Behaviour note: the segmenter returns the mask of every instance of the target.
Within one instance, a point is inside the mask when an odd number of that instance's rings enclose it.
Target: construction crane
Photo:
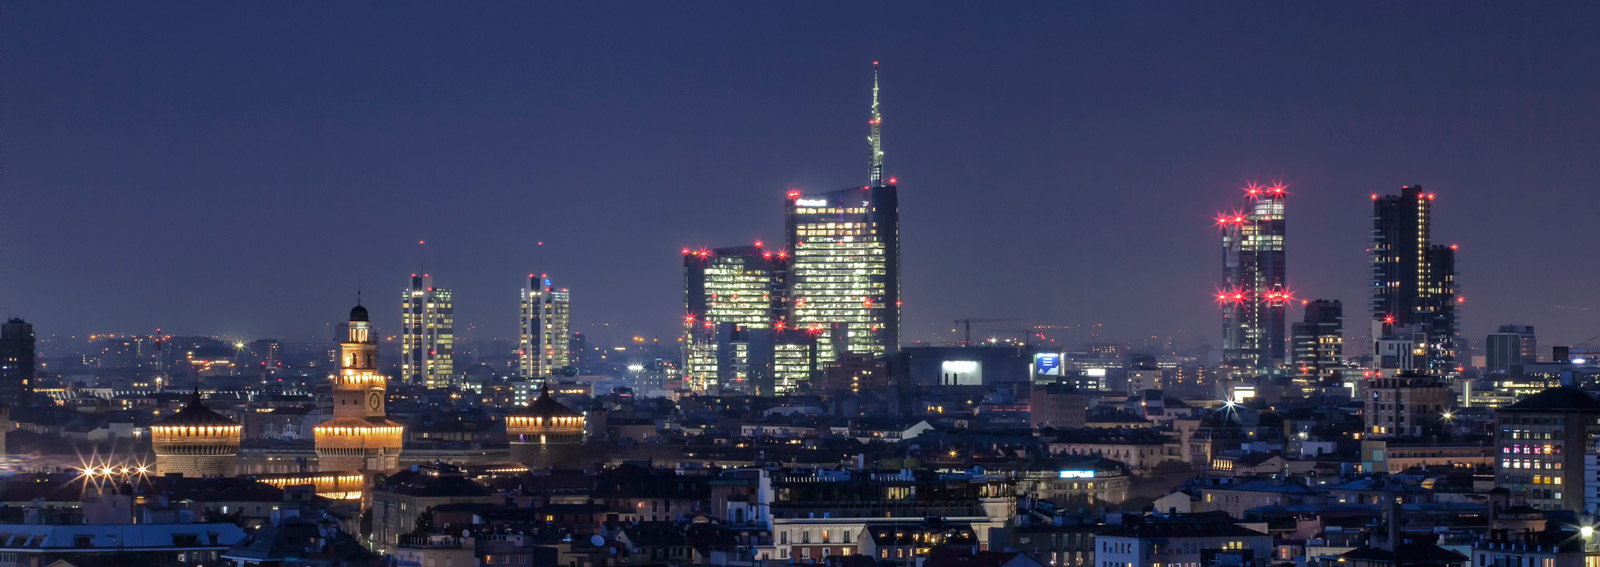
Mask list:
[[[1017,321],[1021,319],[1013,318],[970,318],[968,319],[961,319],[955,320],[955,325],[964,327],[965,335],[961,346],[970,346],[971,342],[971,323],[993,323]]]

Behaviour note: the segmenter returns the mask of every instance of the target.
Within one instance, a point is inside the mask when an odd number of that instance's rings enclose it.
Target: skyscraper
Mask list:
[[[571,351],[570,310],[570,292],[566,289],[555,290],[546,273],[536,276],[531,274],[521,293],[520,362],[522,377],[529,380],[541,379],[575,363]]]
[[[1246,188],[1249,210],[1219,215],[1216,221],[1222,230],[1224,282],[1217,295],[1223,314],[1223,363],[1237,376],[1281,375],[1286,361],[1287,341],[1285,319],[1286,306],[1293,299],[1286,280],[1285,257],[1285,187],[1281,184],[1265,187],[1252,184]]]
[[[402,296],[402,376],[409,383],[425,385],[430,388],[445,388],[450,386],[453,372],[454,336],[453,329],[453,296],[450,289],[434,287],[430,274],[412,274],[410,286]]]
[[[345,339],[340,345],[339,371],[331,377],[333,384],[333,418],[313,428],[319,471],[389,471],[397,469],[404,435],[404,425],[386,419],[386,378],[377,369],[377,337],[371,326],[367,310],[359,304],[351,310]]]
[[[35,338],[32,325],[19,318],[12,318],[0,327],[0,403],[15,407],[31,405],[33,397],[35,376]]]
[[[755,245],[701,250],[684,249],[685,333],[683,341],[689,383],[696,389],[724,389],[770,395],[789,392],[810,376],[789,376],[784,380],[776,379],[778,336],[789,330],[787,301],[790,255],[784,250],[772,251],[758,241]]]
[[[1424,192],[1422,186],[1403,186],[1400,196],[1372,196],[1374,207],[1372,242],[1369,252],[1372,264],[1372,339],[1376,345],[1387,336],[1424,336],[1427,344],[1416,347],[1425,351],[1419,366],[1429,373],[1450,373],[1455,371],[1459,342],[1458,297],[1455,279],[1455,246],[1433,245],[1431,237],[1431,210],[1434,194]]]
[[[819,330],[822,334],[845,333],[844,347],[850,352],[878,355],[898,351],[900,334],[900,252],[897,190],[894,178],[884,181],[876,64],[869,139],[869,186],[814,194],[790,191],[786,203],[786,229],[792,261],[789,283],[790,324]],[[842,325],[836,330],[828,327],[835,324]]]
[[[1293,363],[1297,380],[1307,385],[1338,386],[1343,362],[1342,303],[1337,300],[1321,299],[1305,303],[1303,321],[1292,325]]]

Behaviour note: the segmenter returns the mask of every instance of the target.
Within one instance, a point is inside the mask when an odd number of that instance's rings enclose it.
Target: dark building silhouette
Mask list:
[[[1295,323],[1292,327],[1293,357],[1296,377],[1305,382],[1326,385],[1339,385],[1343,358],[1343,328],[1342,301],[1319,299],[1305,303],[1303,321]]]
[[[35,338],[32,325],[19,318],[12,318],[0,327],[0,403],[15,407],[23,407],[32,405],[35,375]]]
[[[1431,244],[1431,210],[1434,194],[1425,192],[1422,186],[1403,186],[1400,196],[1381,196],[1374,194],[1373,238],[1369,253],[1372,265],[1371,292],[1372,339],[1375,345],[1381,338],[1402,335],[1423,335],[1427,341],[1425,359],[1418,366],[1430,373],[1455,373],[1459,341],[1457,306],[1459,302],[1455,280],[1455,247]]]

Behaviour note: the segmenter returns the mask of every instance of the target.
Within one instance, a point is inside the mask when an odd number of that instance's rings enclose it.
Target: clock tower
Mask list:
[[[314,428],[319,471],[385,471],[397,469],[403,438],[403,426],[387,419],[385,406],[386,378],[378,372],[376,364],[377,343],[366,309],[359,304],[351,310],[346,340],[340,344],[339,370],[332,378],[333,418]]]

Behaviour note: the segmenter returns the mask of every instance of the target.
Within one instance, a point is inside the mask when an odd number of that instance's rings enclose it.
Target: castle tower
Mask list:
[[[333,378],[333,419],[316,426],[314,432],[319,471],[391,471],[399,468],[398,460],[402,447],[404,426],[387,419],[385,405],[386,379],[376,369],[377,342],[370,323],[367,310],[359,304],[351,310],[347,339],[340,346],[340,370]]]
[[[528,405],[513,409],[507,417],[506,432],[512,458],[518,462],[532,466],[550,466],[582,443],[585,436],[585,415],[563,405],[551,397],[548,386],[542,386],[539,397]]]
[[[237,457],[242,429],[238,423],[206,407],[197,388],[189,403],[177,412],[151,425],[153,451],[156,455],[156,475],[178,474],[186,477],[221,476],[226,477],[236,476],[238,469]]]

